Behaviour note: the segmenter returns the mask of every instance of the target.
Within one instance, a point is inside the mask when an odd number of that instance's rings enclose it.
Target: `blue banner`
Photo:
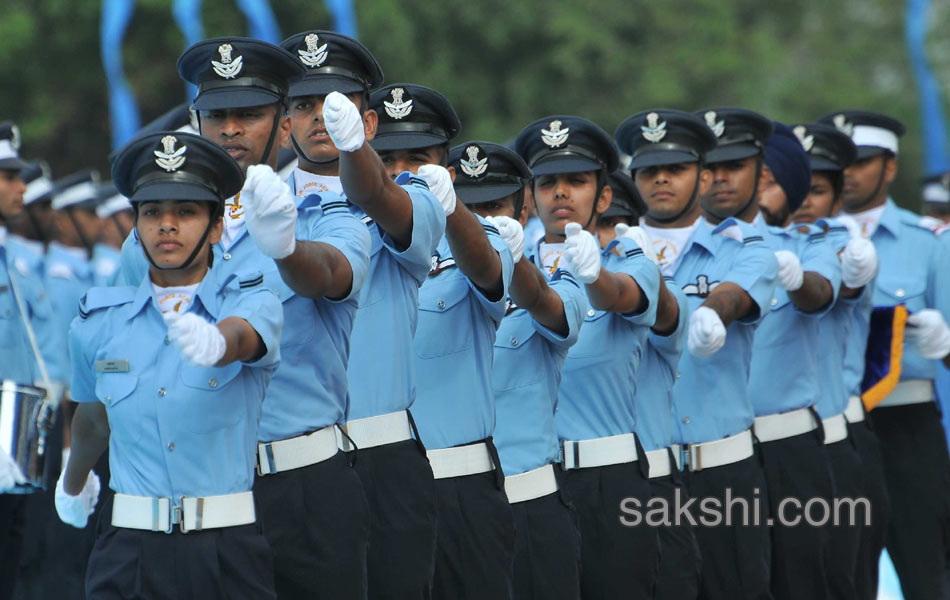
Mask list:
[[[333,20],[333,27],[335,31],[354,38],[358,37],[355,12],[351,0],[325,0],[325,4]]]
[[[135,0],[103,0],[100,28],[102,61],[108,84],[112,145],[113,149],[119,148],[139,130],[140,118],[135,97],[125,78],[122,56],[122,40],[134,11]]]
[[[950,170],[950,156],[948,156],[948,142],[946,121],[939,86],[926,56],[926,42],[930,4],[930,0],[907,0],[905,19],[905,35],[919,96],[922,134],[922,144],[925,175],[934,175],[944,173]]]

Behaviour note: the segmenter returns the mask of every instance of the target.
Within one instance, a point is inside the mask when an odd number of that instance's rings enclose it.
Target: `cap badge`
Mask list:
[[[656,112],[651,112],[646,116],[647,123],[641,127],[643,137],[650,142],[657,143],[663,139],[667,133],[666,127],[667,125],[666,121],[658,122],[659,116]]]
[[[298,49],[298,54],[302,63],[308,67],[313,68],[317,67],[323,64],[327,58],[327,43],[318,47],[319,39],[317,33],[310,33],[304,39],[306,46],[306,50],[302,49]]]
[[[479,146],[473,145],[466,147],[465,151],[468,156],[468,160],[461,159],[460,164],[462,172],[469,177],[476,178],[484,174],[487,169],[487,157],[479,159],[478,157],[480,150]]]
[[[386,101],[383,102],[385,111],[392,119],[399,120],[405,118],[410,114],[413,108],[413,99],[403,101],[405,90],[400,87],[391,89],[392,102]]]
[[[11,125],[11,133],[10,142],[14,150],[17,151],[20,149],[21,140],[20,131],[18,126],[14,124],[15,125]]]
[[[570,132],[570,128],[561,129],[563,123],[559,120],[553,120],[549,125],[549,129],[542,129],[541,132],[542,142],[553,149],[564,144],[567,140]]]
[[[810,152],[814,144],[814,135],[807,135],[807,130],[805,126],[799,125],[792,130],[801,143],[806,152]]]
[[[163,151],[155,150],[154,155],[156,156],[155,163],[167,172],[172,172],[177,170],[185,163],[186,157],[184,156],[187,150],[187,146],[182,146],[176,150],[175,146],[178,142],[176,137],[169,135],[161,138],[161,143],[163,147]]]
[[[707,111],[704,116],[706,123],[717,137],[718,138],[723,135],[725,126],[724,120],[717,120],[717,113],[714,111]]]
[[[849,136],[853,134],[854,125],[848,121],[846,115],[842,114],[837,114],[833,119],[834,126],[841,132]]]
[[[239,56],[233,60],[231,55],[233,48],[229,43],[219,45],[218,49],[221,59],[220,61],[213,60],[211,61],[214,72],[221,77],[225,79],[230,79],[236,77],[242,69],[243,65],[243,56]]]

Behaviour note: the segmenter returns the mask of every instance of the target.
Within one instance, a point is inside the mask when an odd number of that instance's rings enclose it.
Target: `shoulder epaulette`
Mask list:
[[[321,198],[320,207],[324,214],[341,213],[349,213],[349,205],[346,199],[336,194],[326,194]]]
[[[501,236],[497,228],[489,223],[483,221],[481,224],[483,228],[487,233],[490,233]]]
[[[568,271],[559,268],[551,275],[550,282],[553,283],[557,281],[564,281],[574,285],[576,287],[580,287],[578,283],[572,274]]]
[[[396,183],[401,186],[412,186],[427,190],[430,189],[424,179],[407,171],[405,171],[397,176],[395,180]]]
[[[242,271],[238,271],[229,275],[221,285],[222,289],[226,287],[236,285],[241,290],[246,290],[260,286],[263,282],[263,275],[261,271],[257,270],[246,270]]]
[[[760,235],[751,235],[742,239],[743,243],[747,245],[753,243],[760,242],[764,243],[764,238]]]
[[[89,289],[82,297],[79,302],[79,316],[84,319],[97,310],[122,305],[133,301],[137,291],[136,287],[127,286],[123,287],[94,287]]]

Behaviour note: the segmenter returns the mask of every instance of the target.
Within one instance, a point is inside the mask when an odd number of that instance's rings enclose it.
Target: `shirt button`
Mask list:
[[[175,446],[174,442],[169,442],[167,446],[169,451],[174,451],[175,447]]]
[[[443,309],[446,307],[446,303],[442,300],[441,299],[438,303],[438,307],[442,309]]]
[[[158,395],[164,397],[166,394],[166,390],[164,387],[160,387],[158,390]]]
[[[896,290],[896,296],[900,298],[904,297],[905,296],[905,292],[904,289],[900,288]]]
[[[518,344],[518,340],[516,337],[512,337],[510,343],[515,346]]]
[[[590,309],[587,314],[589,317],[593,317],[595,315],[595,311],[592,309]]]
[[[774,306],[778,304],[778,302],[777,298],[772,298],[771,301],[771,306]]]
[[[675,375],[676,378],[680,378],[681,377],[681,373],[677,372]]]
[[[170,343],[170,340],[168,336],[165,336],[164,340],[164,344],[167,345],[171,344]]]
[[[688,424],[690,423],[690,419],[687,415],[687,417],[684,417],[682,420],[684,424]]]
[[[218,382],[217,381],[215,378],[211,378],[210,380],[209,378],[209,385],[211,388],[215,388],[216,387]]]
[[[108,402],[111,402],[111,395],[107,395],[105,399],[107,403]]]
[[[226,253],[223,254],[222,257],[224,260],[230,260],[231,258],[231,254],[226,252]]]

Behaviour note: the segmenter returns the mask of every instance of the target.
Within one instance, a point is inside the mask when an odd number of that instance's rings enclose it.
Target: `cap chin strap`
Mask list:
[[[68,217],[72,223],[82,244],[88,251],[91,257],[94,248],[80,226],[73,213],[74,208],[70,207],[66,209],[66,211]]]
[[[662,224],[668,224],[676,221],[686,214],[690,212],[694,207],[698,197],[698,188],[700,183],[702,168],[700,168],[697,172],[693,190],[689,200],[683,209],[674,216],[661,218],[649,214],[649,209],[647,213],[652,220]]]
[[[856,208],[859,209],[865,206],[878,196],[883,185],[886,171],[885,164],[886,166],[886,157],[883,162],[877,184],[871,194]]]
[[[42,228],[39,221],[30,209],[30,206],[25,206],[24,209],[30,222],[39,241],[46,243],[48,241],[46,233]]]
[[[257,162],[257,164],[268,164],[264,162],[270,155],[276,135],[282,113],[281,109],[283,106],[282,100],[278,101],[274,119],[270,135],[267,143],[261,156]]]
[[[758,186],[760,181],[762,170],[762,166],[764,159],[763,155],[758,155],[756,162],[756,173],[753,185],[753,191],[748,202],[734,214],[723,218],[737,217],[737,218],[747,210],[752,203],[756,201],[758,196]]]
[[[300,158],[309,163],[324,166],[339,162],[339,154],[331,159],[324,161],[319,161],[312,159],[300,146],[292,133],[290,137],[293,146],[299,158]]]
[[[117,228],[120,234],[120,236],[123,240],[128,236],[129,232],[125,231],[117,215],[119,213],[113,213],[111,217]]]
[[[136,232],[136,236],[139,240],[144,254],[149,263],[155,268],[162,271],[169,270],[180,270],[188,268],[194,260],[205,243],[212,227],[215,221],[215,216],[209,217],[209,222],[205,230],[197,244],[186,260],[181,265],[174,267],[162,267],[156,264],[150,255],[144,243],[141,243],[141,238]]]
[[[607,173],[605,169],[598,172],[598,179],[603,178],[603,183],[598,188],[594,196],[594,200],[589,218],[582,228],[586,230],[597,215],[596,208],[602,193],[609,183]]]

